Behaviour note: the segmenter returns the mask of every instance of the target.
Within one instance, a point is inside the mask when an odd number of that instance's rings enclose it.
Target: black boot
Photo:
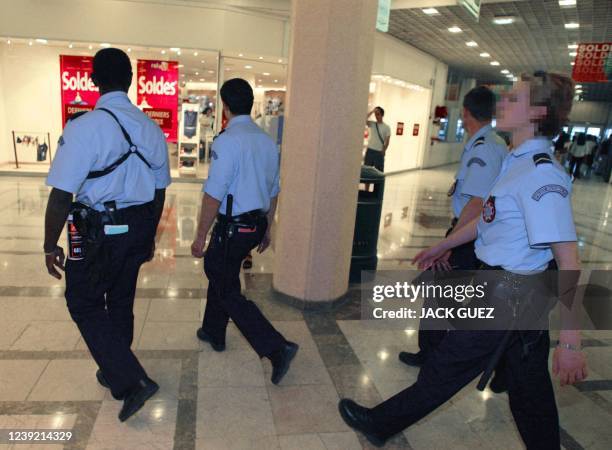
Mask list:
[[[338,407],[341,415],[346,424],[352,428],[360,432],[366,437],[369,442],[378,447],[382,447],[388,439],[380,434],[370,415],[370,410],[357,404],[357,403],[349,399],[342,399],[339,403]]]
[[[151,398],[159,389],[158,384],[148,378],[139,381],[138,386],[129,393],[126,397],[122,408],[118,416],[121,422],[125,421],[141,409],[145,402]]]
[[[421,350],[417,353],[405,352],[399,352],[399,360],[405,364],[409,366],[416,367],[422,367],[425,361],[425,355]]]
[[[268,356],[272,363],[273,369],[271,381],[274,385],[278,384],[288,371],[291,363],[299,348],[298,344],[290,342],[286,342],[282,348]]]
[[[203,328],[199,328],[197,331],[197,337],[202,341],[207,342],[210,344],[214,351],[219,352],[223,352],[225,349],[225,343],[218,343],[214,341],[213,340],[210,335],[203,330]]]

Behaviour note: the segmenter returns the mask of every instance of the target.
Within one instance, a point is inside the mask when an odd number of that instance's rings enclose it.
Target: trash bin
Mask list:
[[[349,279],[351,283],[361,282],[361,270],[377,270],[377,246],[383,199],[385,174],[370,166],[362,166],[361,171],[354,236]]]

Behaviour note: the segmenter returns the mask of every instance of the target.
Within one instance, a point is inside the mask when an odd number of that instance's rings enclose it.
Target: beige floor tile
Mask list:
[[[0,415],[0,429],[41,429],[64,429],[68,430],[73,428],[77,418],[77,414],[51,414],[31,415],[17,414],[15,415]]]
[[[29,324],[28,322],[18,322],[9,320],[4,317],[7,317],[1,309],[2,319],[0,319],[0,350],[8,350],[12,345],[20,336]]]
[[[74,323],[65,321],[47,322],[38,321],[30,323],[22,334],[11,346],[11,350],[36,351],[73,350],[80,337],[78,329]]]
[[[264,436],[262,437],[256,437],[252,438],[248,437],[225,437],[196,439],[196,450],[275,450],[279,449],[278,436]]]
[[[337,407],[339,399],[335,387],[327,385],[311,385],[307,386],[274,386],[269,388],[270,398],[274,415],[275,424],[278,434],[300,434],[348,431],[348,427],[344,423],[339,415]]]
[[[305,322],[302,320],[296,321],[291,320],[287,321],[273,321],[272,324],[287,340],[297,343],[300,347],[301,350],[317,350],[316,344]]]
[[[196,350],[200,348],[200,343],[196,336],[196,330],[201,325],[197,322],[147,322],[144,326],[139,343],[136,348],[143,350]]]
[[[102,400],[106,392],[104,388],[99,385],[96,379],[95,374],[97,366],[93,360],[89,359],[82,360],[54,360],[50,362],[30,394],[28,398],[29,401],[71,401],[94,400]]]
[[[186,299],[182,298],[178,299],[152,299],[147,321],[152,322],[172,322],[176,321],[181,322],[186,322],[201,321],[201,316],[200,310],[202,302],[201,299]]]
[[[0,311],[2,311],[4,317],[9,318],[18,322],[40,319],[47,321],[72,321],[64,298],[11,297],[0,298]]]
[[[251,348],[246,350],[217,352],[204,352],[199,355],[198,387],[243,387],[248,386],[265,387],[264,372],[262,366],[262,362],[257,354]]]
[[[252,387],[244,387],[238,388],[232,387],[230,388],[200,388],[198,397],[197,438],[202,439],[221,438],[225,439],[244,438],[254,439],[255,438],[276,435],[270,402],[266,388]]]
[[[300,348],[292,362],[288,372],[282,380],[279,386],[304,385],[333,385],[332,381],[317,349]],[[265,378],[268,385],[272,386],[270,379],[272,371],[272,366],[268,359],[262,359],[265,372]]]
[[[281,450],[293,450],[297,449],[304,450],[327,450],[324,443],[318,434],[296,434],[279,436],[279,441]]]
[[[49,361],[45,360],[0,360],[0,401],[24,401],[27,397],[36,382],[47,365]]]
[[[88,445],[97,448],[116,448],[127,449],[136,448],[143,449],[147,448],[156,449],[171,449],[173,445],[177,411],[177,402],[160,400],[155,396],[145,404],[141,410],[125,422],[120,422],[117,417],[123,403],[114,400],[102,402]]]

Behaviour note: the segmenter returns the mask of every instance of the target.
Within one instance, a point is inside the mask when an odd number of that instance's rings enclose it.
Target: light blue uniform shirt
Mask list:
[[[100,178],[87,180],[88,172],[104,170],[129,150],[129,146],[116,121],[107,112],[94,110],[66,124],[59,145],[46,181],[49,186],[76,194],[76,200],[100,211],[104,210],[104,202],[115,200],[119,209],[149,202],[153,200],[156,189],[166,188],[171,182],[167,147],[164,134],[157,124],[131,103],[125,92],[112,92],[99,97],[95,108],[105,108],[114,113],[137,147],[139,151],[151,166],[150,169],[136,154],[132,155],[112,172]]]
[[[467,143],[463,151],[459,169],[456,175],[456,180],[452,197],[453,215],[458,218],[466,205],[472,197],[484,198],[491,188],[500,170],[502,163],[508,152],[505,142],[501,139],[493,129],[491,125],[487,125],[476,132]]]
[[[571,182],[569,177],[553,157],[551,141],[543,138],[537,138],[526,141],[507,156],[504,160],[500,174],[486,200],[478,227],[478,237],[475,243],[475,253],[480,260],[491,266],[501,266],[506,270],[519,273],[545,270],[553,255],[550,247],[551,243],[576,241],[576,236],[571,203]]]
[[[240,115],[231,119],[227,127],[213,142],[211,155],[212,155],[208,178],[203,187],[203,191],[222,203],[219,212],[226,214],[226,201],[228,193],[233,195],[233,216],[239,215],[257,209],[268,211],[270,207],[270,201],[279,194],[279,153],[275,144],[271,137],[259,128],[248,115]]]

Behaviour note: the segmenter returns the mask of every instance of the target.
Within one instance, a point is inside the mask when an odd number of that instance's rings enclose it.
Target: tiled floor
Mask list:
[[[371,406],[410,385],[418,373],[397,361],[398,351],[416,349],[415,331],[373,329],[360,321],[359,292],[353,287],[342,306],[327,312],[304,312],[278,301],[271,291],[272,251],[254,257],[254,268],[241,276],[246,293],[284,335],[300,344],[300,350],[290,372],[278,387],[270,383],[271,366],[267,360],[260,361],[234,326],[230,324],[226,352],[217,354],[194,338],[205,303],[206,278],[202,274],[202,263],[190,257],[189,248],[196,224],[200,185],[176,182],[169,191],[154,261],[142,267],[137,294],[134,348],[151,377],[158,381],[162,390],[137,416],[123,424],[116,419],[120,404],[94,380],[95,366],[65,308],[63,284],[46,275],[41,257],[43,218],[48,192],[41,178],[0,177],[0,320],[0,429],[71,429],[75,437],[69,448],[116,449],[353,449],[370,448],[366,441],[346,427],[337,412],[338,398],[349,397]],[[446,194],[453,167],[391,176],[387,181],[379,247],[380,269],[410,269],[409,257],[444,234],[449,218],[449,201]],[[444,406],[391,441],[386,448],[409,449],[478,448],[485,449],[523,449],[510,414],[506,396],[477,391],[473,382]],[[555,387],[560,412],[563,446],[567,449],[607,449],[612,447],[612,332],[585,332],[590,369],[590,380],[573,387]],[[574,211],[580,239],[581,258],[586,267],[612,269],[612,248],[608,215],[612,208],[612,187],[592,180],[576,182],[574,193]],[[35,448],[63,448],[56,445]]]

